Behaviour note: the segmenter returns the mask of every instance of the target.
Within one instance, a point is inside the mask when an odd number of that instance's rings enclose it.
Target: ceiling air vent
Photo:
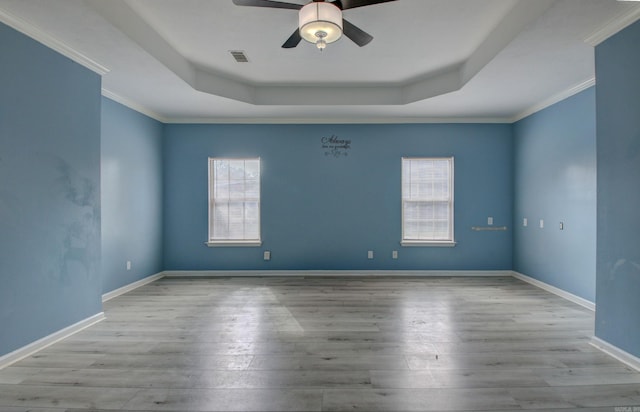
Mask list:
[[[244,63],[248,62],[248,59],[244,52],[245,51],[237,51],[231,50],[230,52],[231,54],[237,62],[242,63]]]

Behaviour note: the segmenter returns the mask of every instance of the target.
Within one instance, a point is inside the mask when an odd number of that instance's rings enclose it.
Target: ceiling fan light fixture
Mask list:
[[[342,35],[343,26],[342,19],[342,10],[333,4],[324,2],[312,2],[301,8],[299,12],[299,28],[300,36],[307,41],[315,44],[321,51],[328,44],[337,41]]]

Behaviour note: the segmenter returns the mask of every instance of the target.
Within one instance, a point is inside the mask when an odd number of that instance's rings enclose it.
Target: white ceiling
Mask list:
[[[399,0],[345,11],[343,17],[372,35],[374,40],[362,49],[344,37],[321,52],[304,40],[295,49],[283,49],[279,46],[291,35],[297,24],[297,11],[291,10],[236,6],[229,0],[0,0],[0,20],[103,74],[103,94],[164,122],[344,122],[513,121],[594,84],[594,44],[640,18],[640,3],[599,0]],[[250,62],[237,64],[228,51],[243,50]],[[279,0],[304,5],[305,0]]]

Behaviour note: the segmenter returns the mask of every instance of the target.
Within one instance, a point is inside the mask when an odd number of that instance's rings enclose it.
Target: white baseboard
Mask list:
[[[104,311],[97,314],[36,341],[29,344],[10,353],[0,357],[0,369],[4,368],[41,350],[105,319]],[[105,302],[130,291],[164,277],[163,271],[117,289],[102,295],[102,302]]]
[[[637,357],[599,338],[594,336],[591,341],[590,344],[603,352],[616,359],[622,362],[632,368],[636,370],[640,371],[640,358]]]
[[[163,272],[160,272],[124,286],[102,295],[102,302],[105,302],[116,297],[142,286],[157,280],[164,276]]]
[[[373,277],[378,276],[382,277],[387,276],[391,277],[395,276],[416,277],[481,277],[512,276],[512,271],[508,270],[488,271],[468,271],[454,270],[450,271],[410,270],[272,270],[262,271],[258,270],[238,271],[233,270],[225,271],[211,270],[213,271],[166,271],[162,272],[164,276],[169,277],[250,277],[254,276],[311,277],[315,276],[319,277],[348,276],[356,277],[367,276]]]
[[[104,312],[99,313],[51,334],[14,351],[0,357],[0,370],[39,351],[86,328],[95,324],[105,319]]]
[[[530,277],[525,275],[518,272],[512,271],[512,276],[516,278],[540,288],[563,298],[586,308],[590,310],[595,311],[596,308],[595,303],[583,298],[546,283]]]

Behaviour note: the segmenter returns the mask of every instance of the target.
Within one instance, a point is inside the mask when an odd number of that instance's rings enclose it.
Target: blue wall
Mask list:
[[[100,77],[92,72],[4,25],[0,24],[0,288],[0,356],[95,314],[101,312],[100,242]]]
[[[108,292],[146,277],[162,271],[162,124],[109,99],[103,98],[102,105],[101,172],[102,238],[102,292]],[[131,270],[126,269],[126,261],[131,261]]]
[[[640,358],[640,106],[640,23],[639,21],[596,47],[597,98],[598,224],[597,251],[596,336]]]
[[[509,270],[512,265],[512,232],[473,232],[471,226],[485,225],[488,216],[493,216],[495,225],[510,225],[512,221],[512,150],[511,127],[507,125],[456,124],[431,125],[166,125],[164,139],[164,270],[332,270],[445,270]],[[263,246],[259,248],[208,248],[204,243],[207,239],[207,157],[262,157],[262,228]],[[458,245],[453,248],[400,247],[401,230],[400,185],[402,156],[455,156],[455,235]],[[326,156],[320,139],[333,135],[352,142],[347,156]],[[262,250],[272,251],[272,260],[268,262],[262,260]],[[399,260],[391,260],[392,250],[399,250]],[[367,250],[374,250],[374,260],[367,260]]]
[[[594,302],[595,296],[596,214],[596,140],[595,117],[595,89],[591,88],[530,116],[514,124],[514,170],[515,174],[514,203],[514,270]],[[528,218],[528,227],[523,226],[523,218]],[[544,229],[539,226],[540,219],[544,220]],[[560,221],[565,226],[560,231]]]

